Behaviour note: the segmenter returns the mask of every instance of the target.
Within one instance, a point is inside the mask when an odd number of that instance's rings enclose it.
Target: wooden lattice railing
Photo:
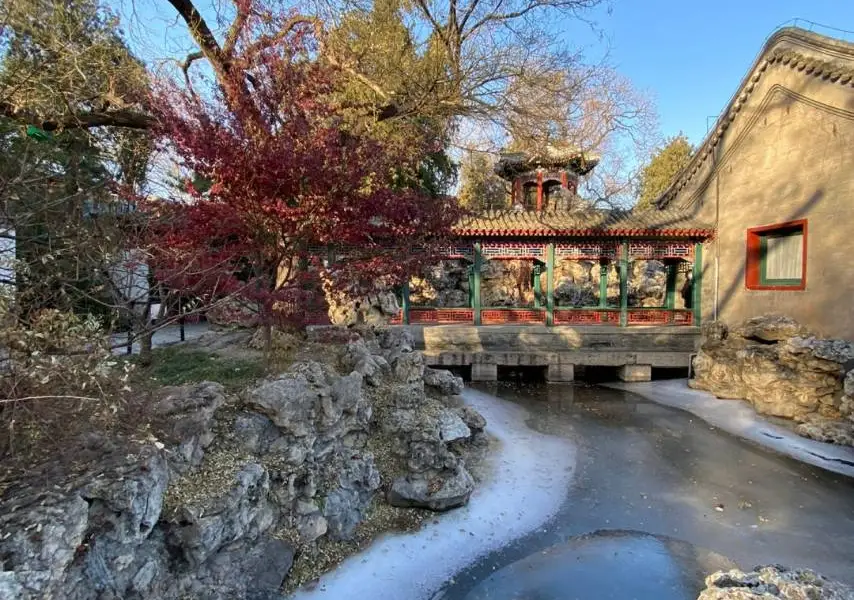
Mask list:
[[[546,320],[546,310],[542,309],[483,309],[481,312],[481,323],[485,325],[494,324],[512,324],[516,323],[529,324],[545,324]]]
[[[412,308],[409,313],[409,322],[412,324],[443,324],[466,323],[470,324],[474,322],[474,313],[473,309],[467,308]]]
[[[596,309],[554,309],[554,323],[557,325],[619,325],[620,321],[620,314],[619,310]]]
[[[613,308],[602,309],[598,308],[558,308],[553,311],[553,324],[558,325],[569,325],[580,326],[589,325],[620,326],[620,310]],[[630,308],[627,312],[627,326],[657,325],[690,326],[695,322],[692,310],[682,309],[675,310],[658,308]],[[474,324],[474,310],[469,308],[412,308],[409,313],[409,324]],[[486,325],[515,324],[545,324],[547,316],[546,309],[481,309],[481,324]],[[390,325],[403,324],[403,311],[389,320]]]

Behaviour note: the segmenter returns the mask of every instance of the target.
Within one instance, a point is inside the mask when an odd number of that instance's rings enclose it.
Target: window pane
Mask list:
[[[802,278],[803,240],[803,235],[800,231],[788,234],[775,236],[767,236],[766,241],[766,268],[765,277],[769,280],[798,280]]]

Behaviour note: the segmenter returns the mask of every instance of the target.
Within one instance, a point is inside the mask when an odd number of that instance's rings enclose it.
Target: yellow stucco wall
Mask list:
[[[761,56],[743,83],[734,116],[714,145],[707,143],[700,147],[700,155],[708,151],[692,177],[672,198],[670,205],[686,208],[705,221],[717,224],[717,239],[704,244],[703,289],[703,320],[718,318],[728,323],[768,312],[784,313],[798,320],[822,335],[854,339],[854,80],[842,84],[842,79],[812,75],[806,63],[802,69],[777,62],[768,64]],[[803,291],[752,291],[745,287],[746,229],[799,219],[808,220],[807,265],[807,288]],[[854,46],[800,32],[784,31],[769,42],[762,56],[787,48],[813,60],[830,61],[841,70],[854,70]]]

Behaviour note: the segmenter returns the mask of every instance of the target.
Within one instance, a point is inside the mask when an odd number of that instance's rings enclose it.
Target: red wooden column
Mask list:
[[[562,171],[561,174],[561,186],[565,189],[569,189],[568,184],[568,175],[566,171]]]
[[[537,173],[537,200],[536,211],[542,211],[543,203],[543,174],[540,170]]]

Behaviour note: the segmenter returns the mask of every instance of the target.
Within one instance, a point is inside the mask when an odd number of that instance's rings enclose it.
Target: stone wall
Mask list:
[[[704,222],[717,226],[717,238],[703,245],[703,320],[719,319],[735,323],[766,311],[789,315],[821,335],[854,339],[854,311],[846,310],[854,291],[854,272],[848,266],[854,250],[854,204],[850,203],[854,193],[854,111],[850,81],[838,74],[854,68],[854,46],[806,32],[788,29],[772,37],[729,108],[722,113],[735,115],[720,136],[713,129],[713,142],[701,146],[698,170],[671,202],[671,206],[684,207]],[[804,291],[747,290],[745,285],[746,229],[796,220],[808,220],[806,287]],[[832,61],[834,66],[821,74],[795,62],[766,61],[775,50],[801,53],[805,60]]]

